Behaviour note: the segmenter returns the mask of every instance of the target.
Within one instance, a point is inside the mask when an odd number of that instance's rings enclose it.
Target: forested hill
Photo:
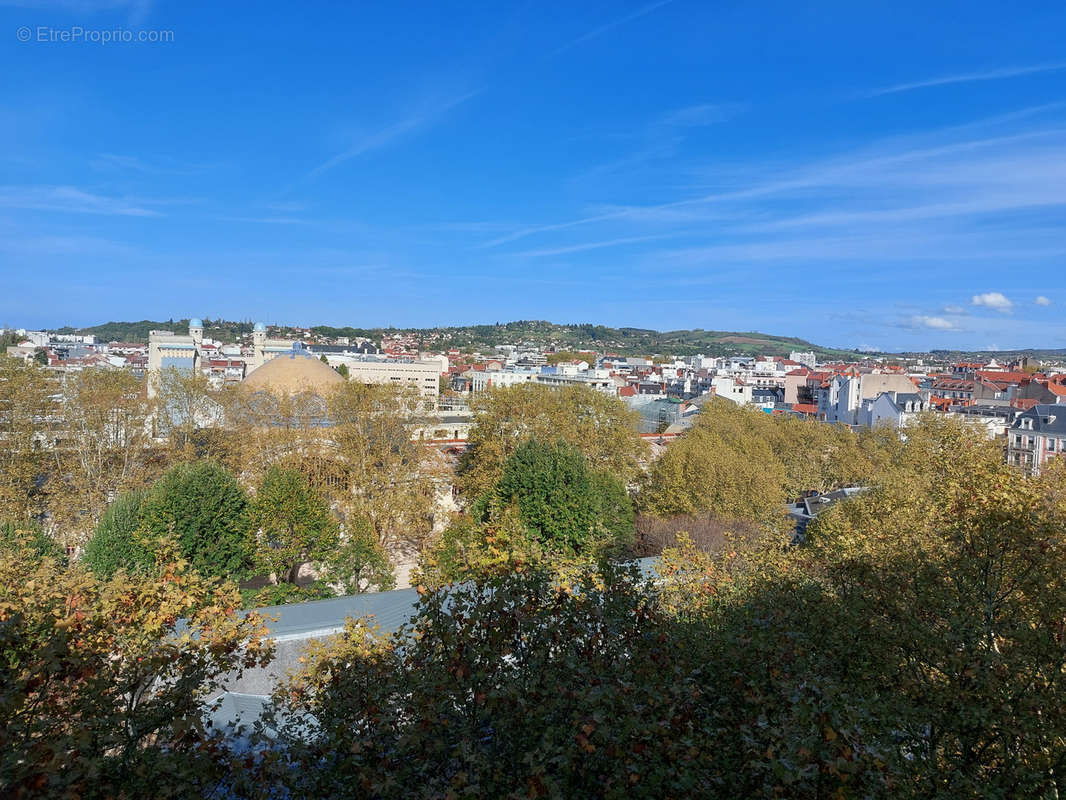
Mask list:
[[[190,318],[183,318],[160,321],[145,320],[129,322],[114,321],[83,328],[66,327],[58,329],[56,333],[75,333],[96,335],[100,340],[106,342],[117,341],[138,343],[147,343],[150,330],[170,330],[176,333],[187,333]],[[204,318],[205,336],[225,342],[235,342],[239,336],[252,332],[253,321],[228,321],[219,319],[215,320]]]
[[[795,337],[776,336],[757,332],[736,332],[695,329],[663,332],[633,327],[616,328],[591,324],[558,324],[545,321],[516,321],[496,324],[434,328],[369,328],[312,326],[312,334],[325,337],[364,337],[377,341],[391,334],[410,334],[426,349],[459,348],[465,350],[490,348],[496,345],[526,343],[546,348],[567,349],[588,349],[625,355],[644,355],[665,354],[688,355],[700,353],[710,355],[758,354],[787,356],[792,350],[811,350],[823,357],[855,357],[855,351],[825,348]],[[188,318],[161,321],[111,322],[79,329],[63,328],[59,331],[94,334],[104,341],[147,342],[150,329],[167,329],[182,333],[188,328]],[[204,318],[205,335],[229,343],[252,331],[252,321],[232,321]],[[298,335],[299,328],[282,325],[270,325],[272,335]]]

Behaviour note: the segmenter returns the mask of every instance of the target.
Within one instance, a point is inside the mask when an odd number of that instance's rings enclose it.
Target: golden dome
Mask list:
[[[344,382],[344,378],[333,369],[315,357],[299,354],[294,355],[284,354],[273,358],[251,372],[241,384],[251,391],[268,391],[275,394],[295,394],[303,392],[309,392],[322,395],[326,394],[336,385]]]

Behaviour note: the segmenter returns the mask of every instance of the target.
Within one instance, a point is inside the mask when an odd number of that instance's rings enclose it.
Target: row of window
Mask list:
[[[1066,438],[1056,439],[1052,437],[1044,437],[1045,449],[1048,452],[1062,452],[1066,451]],[[1014,434],[1013,443],[1014,447],[1022,447],[1031,448],[1035,443],[1037,437],[1029,436],[1024,436],[1020,434]]]

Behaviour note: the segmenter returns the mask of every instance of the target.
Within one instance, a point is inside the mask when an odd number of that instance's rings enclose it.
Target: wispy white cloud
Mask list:
[[[874,97],[910,91],[923,88],[954,84],[1005,79],[1046,72],[1057,71],[1066,69],[1066,62],[1002,68],[998,69],[950,75],[893,85],[870,91],[863,96]]]
[[[37,210],[72,213],[143,217],[161,216],[159,212],[145,207],[143,202],[134,201],[124,198],[109,197],[89,192],[70,186],[2,186],[0,190],[0,207],[30,210]]]
[[[294,217],[276,216],[222,216],[217,218],[222,221],[271,225],[304,225],[313,224],[312,220]]]
[[[580,44],[600,36],[613,29],[647,15],[664,6],[670,4],[674,0],[660,0],[639,8],[628,14],[594,28],[552,51],[549,55],[556,56]]]
[[[305,210],[305,204],[300,202],[293,202],[280,202],[268,203],[266,206],[269,210],[286,213],[297,213]]]
[[[959,315],[967,313],[964,307],[956,305],[945,305],[943,308],[944,313]]]
[[[1046,296],[1041,295],[1036,297],[1034,302],[1037,305],[1046,307],[1051,305],[1052,301]]]
[[[203,171],[208,166],[200,164],[181,164],[166,160],[155,162],[146,161],[141,157],[109,153],[102,153],[88,162],[93,169],[100,171],[129,172],[147,175],[179,175],[192,174]]]
[[[702,103],[678,109],[665,115],[660,122],[662,125],[674,127],[699,127],[717,124],[736,116],[747,108],[746,104],[738,103]]]
[[[19,256],[26,256],[36,258],[44,256],[111,257],[123,257],[137,255],[137,249],[125,243],[95,237],[63,235],[48,235],[24,237],[0,237],[0,251]]]
[[[912,327],[943,331],[951,331],[958,330],[958,324],[952,320],[939,316],[915,315],[909,318],[910,327]]]
[[[973,295],[971,301],[972,305],[986,307],[1004,313],[1009,312],[1013,307],[1013,302],[1001,292],[987,292]]]
[[[657,234],[641,236],[625,237],[602,241],[586,242],[574,245],[525,251],[517,253],[515,255],[532,257],[553,256],[599,249],[615,247],[637,243],[659,240],[676,237],[676,234]]]
[[[1058,214],[1066,207],[1066,128],[1052,123],[1020,128],[1025,120],[1053,109],[1044,106],[930,132],[882,141],[838,156],[790,165],[774,164],[730,165],[714,174],[716,191],[653,205],[595,204],[577,218],[510,230],[480,245],[492,249],[534,236],[545,244],[521,254],[557,254],[597,248],[603,241],[621,247],[644,236],[670,233],[691,238],[692,247],[641,254],[640,259],[677,272],[755,264],[830,261],[925,263],[1045,260],[1066,253],[1066,241],[1059,227],[1031,228],[1032,218],[1018,216],[1018,212],[1045,211]]]
[[[370,152],[384,148],[403,137],[429,125],[438,120],[451,110],[479,94],[481,90],[475,90],[429,106],[407,117],[368,134],[357,137],[350,146],[309,171],[304,179],[313,179],[337,167],[346,162]]]

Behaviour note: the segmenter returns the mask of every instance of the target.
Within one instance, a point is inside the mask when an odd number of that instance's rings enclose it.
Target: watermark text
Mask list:
[[[80,26],[62,27],[44,26],[22,26],[16,29],[16,40],[25,43],[60,44],[76,43],[99,44],[170,43],[174,41],[174,30],[150,30],[122,28],[87,28]]]

